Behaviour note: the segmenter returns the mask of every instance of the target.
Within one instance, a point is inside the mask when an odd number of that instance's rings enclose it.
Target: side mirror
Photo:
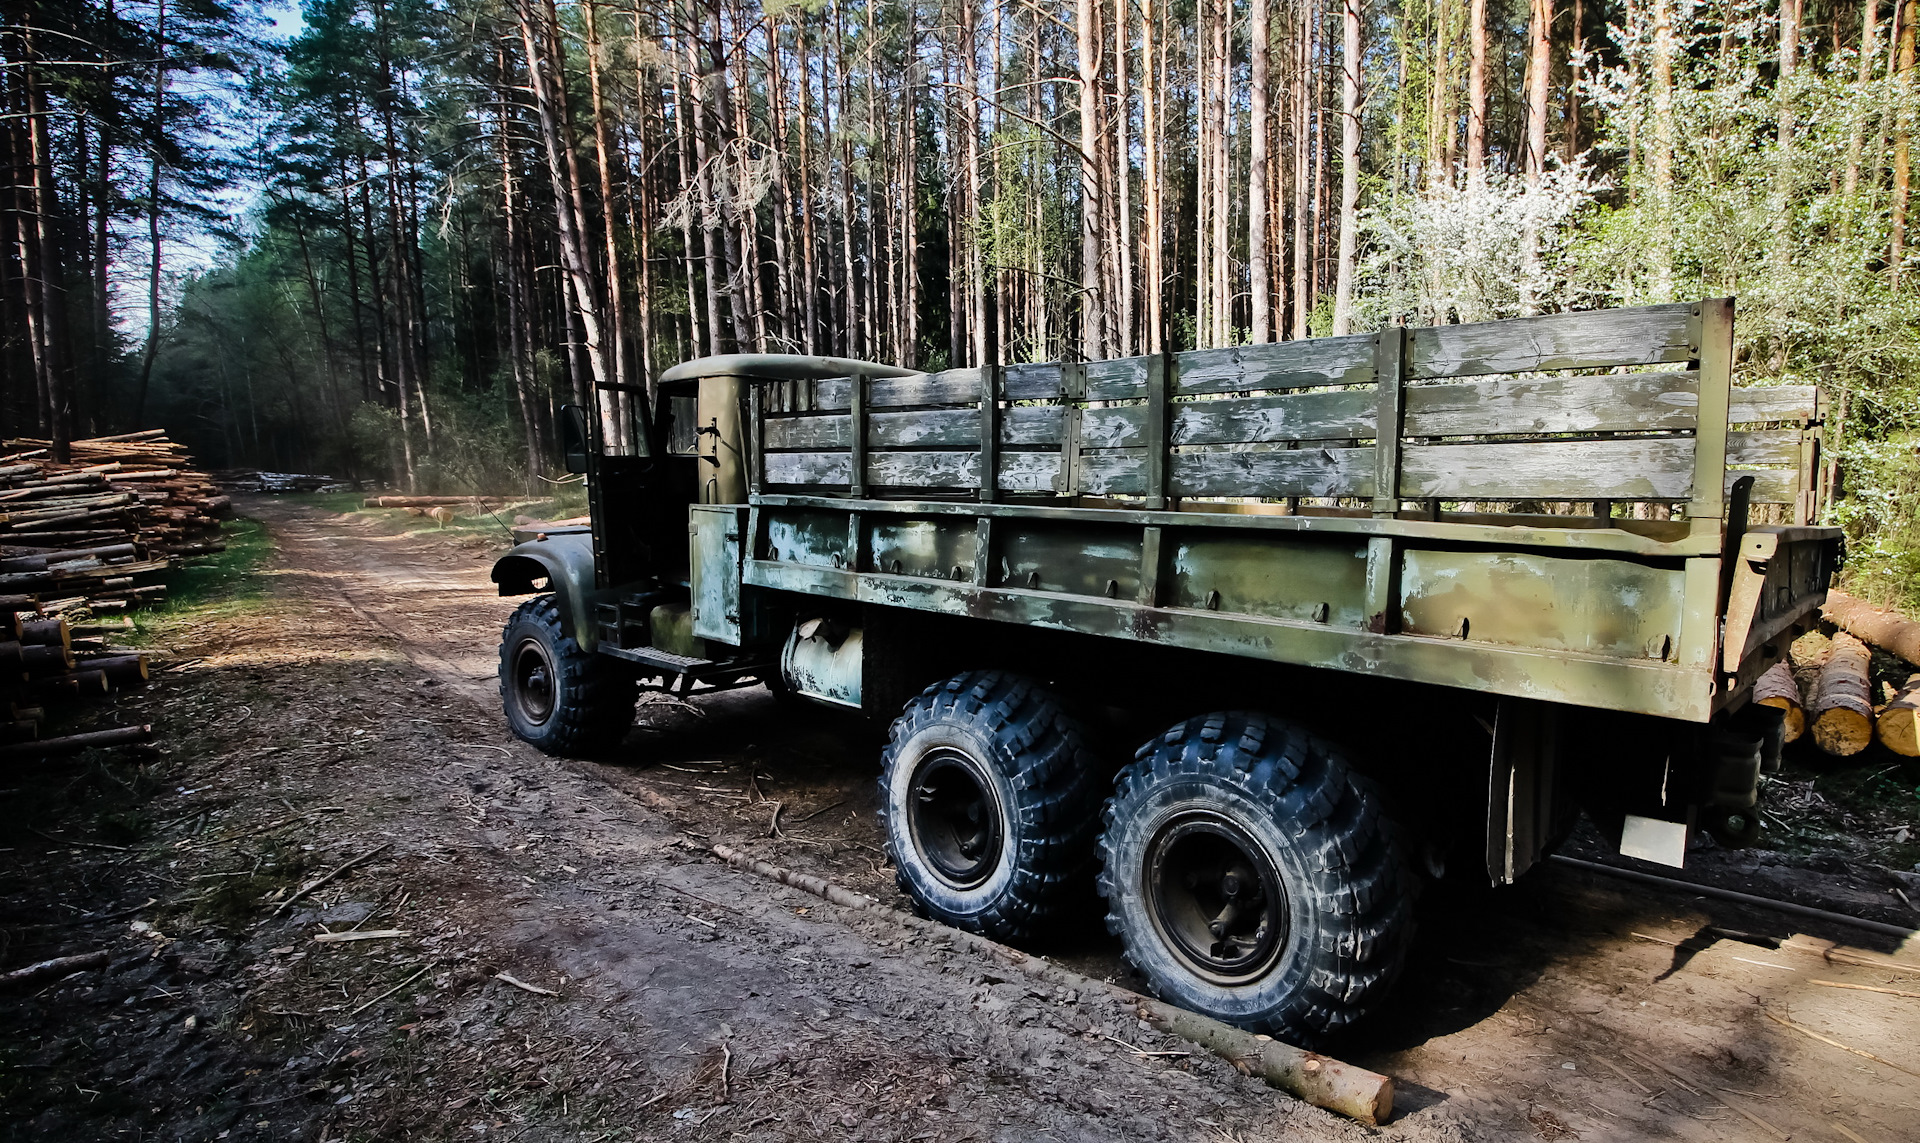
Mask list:
[[[579,405],[563,405],[559,411],[560,421],[561,445],[565,470],[570,474],[583,474],[589,472],[590,450],[590,439],[586,408]]]

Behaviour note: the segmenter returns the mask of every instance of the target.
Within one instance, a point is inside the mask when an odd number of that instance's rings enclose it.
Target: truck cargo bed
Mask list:
[[[1815,614],[1838,555],[1838,531],[1805,526],[1814,514],[1821,398],[1811,387],[1732,387],[1732,302],[1712,301],[1101,361],[798,381],[738,358],[750,399],[749,499],[738,557],[745,586],[1045,627],[1702,723],[1734,700]],[[1626,503],[1656,504],[1655,519],[1625,519]]]

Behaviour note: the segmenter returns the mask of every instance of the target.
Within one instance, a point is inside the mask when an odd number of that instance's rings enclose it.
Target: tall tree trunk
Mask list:
[[[591,396],[604,427],[612,423],[608,391],[600,387],[612,381],[605,357],[598,300],[585,241],[578,170],[561,132],[563,90],[557,70],[559,61],[548,53],[558,45],[557,19],[550,0],[537,9],[538,0],[515,0],[515,9],[528,62],[530,84],[546,150],[550,181],[553,188],[563,267],[574,304],[568,311],[569,321],[577,324],[593,390]]]
[[[1331,332],[1335,337],[1348,333],[1352,325],[1352,289],[1357,240],[1357,219],[1359,163],[1361,140],[1360,108],[1361,100],[1361,60],[1360,0],[1345,0],[1343,55],[1342,156],[1341,195],[1334,312]]]
[[[537,417],[534,409],[530,335],[526,314],[526,292],[522,277],[520,255],[520,206],[512,154],[512,122],[508,113],[508,101],[501,100],[497,112],[497,153],[500,166],[503,243],[502,273],[507,301],[508,348],[516,402],[524,434],[526,476],[524,488],[531,495],[535,490],[535,482],[543,467]],[[512,79],[504,51],[496,50],[496,65],[502,91],[507,90]]]
[[[1161,168],[1162,125],[1160,113],[1164,74],[1164,55],[1155,51],[1155,45],[1164,43],[1155,15],[1155,0],[1142,0],[1142,64],[1145,83],[1141,93],[1143,117],[1143,203],[1146,214],[1145,256],[1146,348],[1149,353],[1165,352],[1164,292],[1165,288],[1164,251],[1163,178]]]
[[[1856,87],[1863,93],[1872,80],[1877,47],[1877,15],[1881,0],[1862,0],[1861,7],[1862,27],[1858,53]],[[1851,113],[1849,140],[1843,186],[1849,218],[1857,218],[1858,213],[1855,201],[1860,182],[1862,137],[1865,127],[1863,114],[1857,109]]]
[[[1529,50],[1526,79],[1527,91],[1527,142],[1525,175],[1530,189],[1538,188],[1544,173],[1547,155],[1547,121],[1551,67],[1551,30],[1554,19],[1553,0],[1530,0]],[[1785,0],[1792,4],[1798,0]]]
[[[981,134],[980,118],[978,20],[975,5],[962,2],[962,94],[966,109],[963,121],[966,219],[981,220],[984,214],[984,184],[980,150]],[[990,365],[1006,360],[1005,338],[994,339],[995,354],[990,354],[986,261],[984,247],[977,234],[966,235],[967,316],[970,355],[967,361],[954,364]]]
[[[1081,264],[1081,339],[1080,354],[1083,361],[1101,360],[1105,355],[1103,319],[1104,302],[1100,289],[1100,264],[1102,257],[1101,219],[1103,210],[1098,155],[1100,137],[1098,80],[1100,69],[1100,43],[1095,12],[1095,0],[1076,0],[1076,43],[1080,123],[1079,142]]]
[[[1920,18],[1920,0],[1904,0],[1898,43],[1897,88],[1897,110],[1893,165],[1893,177],[1890,225],[1890,266],[1892,282],[1897,286],[1903,274],[1906,246],[1911,167],[1912,112],[1910,108],[1912,79],[1915,56],[1914,22]]]
[[[1569,38],[1568,67],[1568,82],[1565,93],[1566,143],[1564,158],[1570,165],[1581,152],[1581,127],[1582,113],[1580,101],[1580,90],[1585,81],[1584,0],[1574,0]]]
[[[143,424],[153,365],[158,352],[160,333],[160,286],[162,273],[161,190],[162,136],[164,132],[168,61],[167,33],[168,9],[166,0],[157,0],[155,37],[154,94],[152,109],[152,136],[149,141],[150,158],[147,191],[147,225],[150,260],[148,278],[148,328],[140,369],[132,420],[135,425]]]
[[[674,96],[675,133],[677,140],[676,155],[679,167],[679,186],[687,189],[683,200],[686,208],[679,212],[692,355],[715,354],[719,353],[717,302],[709,273],[706,290],[702,293],[696,266],[695,217],[705,210],[696,179],[697,166],[692,150],[698,119],[687,93],[688,84],[682,84],[683,69],[675,66],[671,71]],[[691,77],[694,58],[689,45],[685,75]],[[702,300],[707,303],[703,320]]]
[[[1255,344],[1271,341],[1268,239],[1268,77],[1271,33],[1266,0],[1251,0],[1249,16],[1250,78],[1248,205],[1248,253],[1251,301],[1251,339]]]
[[[804,12],[797,16],[796,40],[799,68],[799,117],[798,122],[799,152],[797,201],[802,210],[800,242],[802,249],[801,263],[804,272],[803,305],[804,334],[801,341],[805,353],[816,353],[820,329],[819,301],[821,284],[816,260],[819,237],[814,226],[817,203],[812,181],[813,175],[811,94],[812,72],[806,36],[809,18]]]
[[[28,181],[37,285],[40,388],[44,391],[51,456],[59,462],[69,461],[74,419],[70,339],[66,318],[65,262],[59,244],[58,198],[54,182],[49,131],[50,109],[46,87],[40,76],[36,30],[30,25],[31,14],[24,14],[17,34],[24,48],[23,86],[25,90]]]
[[[1483,176],[1486,154],[1487,78],[1487,0],[1469,0],[1469,43],[1468,110],[1466,153],[1466,169],[1470,180]]]
[[[1135,235],[1132,218],[1130,107],[1131,93],[1128,77],[1130,49],[1130,0],[1114,0],[1114,154],[1111,184],[1117,210],[1117,226],[1113,243],[1117,260],[1114,298],[1118,306],[1113,347],[1117,356],[1132,356],[1137,342],[1134,261]]]
[[[1653,145],[1651,186],[1658,231],[1652,244],[1651,300],[1661,304],[1672,300],[1674,287],[1671,253],[1673,242],[1673,219],[1672,210],[1675,133],[1673,97],[1673,63],[1675,55],[1675,38],[1672,7],[1674,0],[1653,0],[1654,38],[1652,56]]]
[[[1769,255],[1777,266],[1783,266],[1791,252],[1793,232],[1788,215],[1794,172],[1795,115],[1793,103],[1804,0],[1782,0],[1779,15],[1779,54],[1775,93],[1777,128],[1774,178],[1767,211],[1774,224],[1774,238]]]
[[[1293,300],[1291,337],[1296,340],[1308,337],[1310,311],[1314,302],[1309,293],[1309,224],[1311,208],[1312,178],[1310,155],[1313,145],[1310,129],[1309,109],[1312,101],[1312,30],[1319,0],[1300,0],[1300,21],[1295,34],[1295,78],[1292,87],[1294,149],[1293,172],[1293,237],[1292,290]]]
[[[1230,105],[1228,89],[1231,78],[1230,27],[1232,16],[1232,0],[1218,0],[1213,31],[1215,73],[1212,93],[1212,130],[1213,194],[1210,208],[1211,282],[1213,293],[1210,309],[1213,319],[1212,345],[1225,347],[1231,340],[1230,298],[1232,293],[1229,260],[1231,189],[1229,162]]]
[[[720,353],[723,343],[722,282],[731,287],[731,276],[725,263],[732,261],[724,234],[724,221],[717,200],[725,191],[721,163],[709,141],[708,122],[713,119],[704,54],[697,37],[689,36],[686,44],[689,118],[684,128],[693,145],[693,206],[700,214],[710,352]],[[746,348],[737,335],[732,342],[737,351]]]
[[[601,46],[597,31],[596,0],[584,0],[581,6],[586,34],[586,60],[589,82],[602,228],[602,262],[605,275],[609,341],[606,352],[613,384],[629,386],[628,350],[621,262],[616,231],[606,107],[603,101],[600,60]],[[621,408],[620,427],[623,432],[630,430],[634,422],[625,412],[631,401],[631,393],[623,387],[614,394],[616,407]]]

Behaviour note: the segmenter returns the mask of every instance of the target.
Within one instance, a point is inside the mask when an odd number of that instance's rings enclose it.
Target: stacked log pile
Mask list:
[[[97,617],[159,601],[166,593],[158,575],[180,561],[222,550],[218,519],[230,513],[230,501],[206,474],[193,469],[185,448],[166,439],[163,429],[72,442],[69,461],[54,462],[48,442],[28,439],[0,441],[0,756],[57,754],[92,746],[144,741],[151,734],[147,727],[126,727],[52,739],[39,737],[48,705],[59,700],[99,696],[146,682],[149,666],[143,653],[111,647]]]
[[[1881,684],[1879,697],[1885,701],[1876,706],[1872,646],[1903,660],[1911,667],[1920,667],[1920,624],[1897,613],[1873,607],[1842,592],[1832,590],[1823,609],[1823,617],[1837,629],[1829,642],[1809,634],[1805,651],[1797,643],[1794,652],[1798,673],[1777,665],[1755,684],[1754,701],[1785,709],[1790,741],[1797,722],[1806,728],[1821,751],[1840,758],[1859,754],[1876,740],[1892,753],[1908,757],[1920,756],[1920,674],[1902,670]],[[1888,673],[1883,662],[1882,679]]]
[[[42,618],[37,611],[0,610],[0,757],[41,756],[70,752],[90,746],[141,742],[150,737],[150,727],[126,727],[55,738],[41,738],[40,729],[49,705],[58,701],[103,696],[116,690],[144,685],[150,675],[146,654],[112,647],[106,641],[107,628],[71,627],[65,618]]]
[[[36,596],[40,615],[55,616],[84,609],[93,614],[127,610],[164,597],[158,574],[180,559],[222,550],[218,519],[230,512],[230,501],[206,474],[193,470],[185,447],[166,440],[162,429],[72,442],[70,462],[53,462],[47,442],[23,439],[0,442],[0,596]]]

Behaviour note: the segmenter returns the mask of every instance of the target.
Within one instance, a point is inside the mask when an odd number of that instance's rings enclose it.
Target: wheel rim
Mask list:
[[[1263,847],[1235,823],[1212,811],[1189,811],[1176,816],[1161,827],[1146,849],[1144,888],[1151,922],[1169,948],[1195,973],[1212,982],[1227,985],[1242,984],[1263,977],[1281,957],[1289,930],[1287,898],[1275,867]]]
[[[551,718],[555,705],[555,672],[551,656],[543,643],[533,638],[525,638],[517,644],[510,658],[511,690],[516,708],[525,720],[533,724],[543,724]]]
[[[912,845],[928,867],[943,881],[957,889],[970,889],[988,881],[1000,863],[1004,842],[1000,798],[984,767],[970,755],[945,746],[928,751],[915,766],[908,789],[907,822]]]

